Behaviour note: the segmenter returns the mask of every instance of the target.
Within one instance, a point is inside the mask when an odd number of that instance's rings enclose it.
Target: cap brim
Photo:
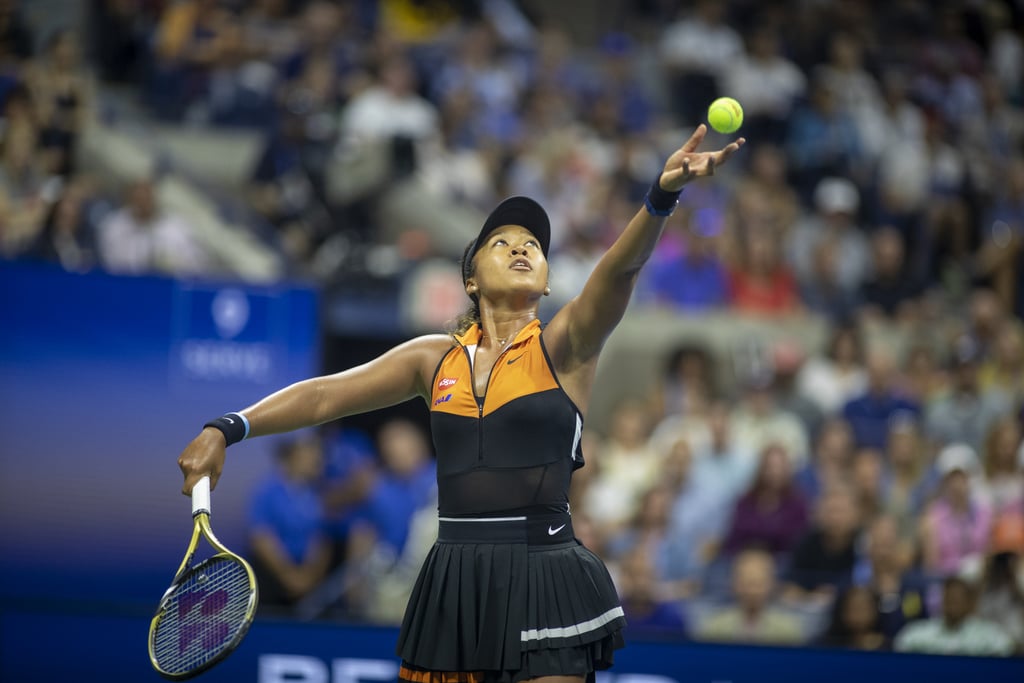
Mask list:
[[[536,237],[545,256],[547,256],[550,243],[550,223],[547,213],[539,203],[532,199],[524,196],[513,196],[504,200],[493,210],[484,223],[478,235],[465,254],[464,272],[479,248],[491,233],[502,226],[513,225],[520,226],[528,230]]]

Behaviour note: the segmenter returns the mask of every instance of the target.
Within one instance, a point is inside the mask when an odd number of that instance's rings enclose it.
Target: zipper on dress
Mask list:
[[[475,375],[476,368],[474,359],[470,357],[469,349],[463,344],[462,347],[471,368],[471,385],[474,397],[476,401],[478,409],[478,462],[482,462],[483,458],[483,431],[484,405],[486,397],[495,368],[500,364],[498,363],[514,344],[514,342],[507,345],[495,360],[488,374],[488,378],[485,386],[485,390],[483,396],[477,396],[476,392]]]

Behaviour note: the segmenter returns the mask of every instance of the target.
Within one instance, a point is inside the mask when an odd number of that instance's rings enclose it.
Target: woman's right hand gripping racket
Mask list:
[[[225,547],[215,536],[210,525],[210,478],[202,477],[192,490],[194,529],[186,554],[172,582],[160,602],[149,631],[149,654],[153,667],[164,677],[173,680],[183,680],[197,675],[223,660],[240,644],[253,619],[258,601],[258,591],[253,570],[245,560]],[[193,561],[201,535],[217,552],[212,556],[194,565]]]

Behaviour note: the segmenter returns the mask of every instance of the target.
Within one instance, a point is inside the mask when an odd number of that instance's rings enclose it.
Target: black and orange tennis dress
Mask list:
[[[475,396],[472,362],[481,333],[478,325],[456,338],[458,343],[443,357],[434,375],[431,398],[431,426],[438,461],[439,537],[424,563],[408,604],[396,651],[403,660],[400,678],[419,683],[494,681],[510,683],[546,675],[586,675],[612,665],[613,650],[623,645],[621,630],[626,623],[611,579],[601,560],[574,539],[567,495],[573,470],[584,465],[580,444],[583,417],[558,382],[541,339],[541,324],[536,320],[522,329],[493,365],[484,396]],[[440,676],[430,672],[466,672],[468,676]]]

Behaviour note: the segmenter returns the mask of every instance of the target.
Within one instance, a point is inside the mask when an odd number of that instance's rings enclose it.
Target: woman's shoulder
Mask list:
[[[402,345],[413,351],[420,352],[434,356],[438,359],[458,344],[451,335],[437,333],[439,334],[428,334],[415,337],[406,342]]]

